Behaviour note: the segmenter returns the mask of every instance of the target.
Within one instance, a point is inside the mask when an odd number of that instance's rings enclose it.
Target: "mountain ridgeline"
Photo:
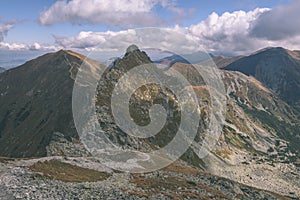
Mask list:
[[[294,108],[297,103],[299,93],[290,91],[298,88],[299,52],[285,50],[281,48],[263,50],[249,56],[222,61],[218,59],[222,64],[229,63],[224,69],[222,77],[227,91],[227,111],[226,122],[222,136],[214,152],[215,155],[229,162],[236,160],[233,150],[264,155],[271,149],[277,152],[287,152],[291,151],[299,156],[299,120],[296,115],[298,111]],[[77,71],[85,57],[74,52],[61,50],[55,53],[50,53],[30,61],[18,67],[0,74],[0,91],[1,95],[0,104],[0,155],[14,157],[28,157],[45,156],[47,147],[51,141],[54,133],[60,132],[67,140],[78,139],[72,116],[72,90]],[[152,64],[151,60],[145,52],[139,50],[137,46],[132,45],[127,50],[123,58],[117,59],[112,65],[102,76],[103,80],[99,82],[97,108],[100,123],[108,136],[115,144],[145,151],[158,148],[173,138],[172,133],[177,131],[179,121],[175,123],[168,123],[157,137],[145,139],[141,142],[123,132],[111,120],[110,101],[111,93],[117,80],[129,70],[139,65]],[[176,98],[172,92],[157,85],[146,85],[137,90],[131,101],[130,108],[136,123],[146,125],[149,121],[148,110],[152,104],[162,103],[165,108],[172,108],[173,116],[180,115]],[[190,64],[186,63],[175,62],[171,67],[187,77],[201,102],[209,102],[210,95],[201,77]],[[188,161],[200,167],[205,167],[203,161],[197,158],[196,152],[191,147],[183,157]],[[209,122],[208,117],[208,110],[204,109],[201,115],[202,119],[196,141],[201,144],[202,133]],[[296,160],[288,156],[283,156],[282,161],[289,159]],[[286,149],[279,148],[281,143],[287,145]],[[248,75],[255,77],[263,83],[262,84]],[[232,70],[244,73],[232,72]]]

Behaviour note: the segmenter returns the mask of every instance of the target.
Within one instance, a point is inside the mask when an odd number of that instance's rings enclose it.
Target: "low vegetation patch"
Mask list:
[[[66,182],[93,182],[102,181],[106,179],[111,176],[109,173],[104,172],[100,172],[95,170],[84,168],[66,163],[62,162],[58,160],[48,160],[50,161],[38,162],[29,167],[31,170],[41,175],[51,179],[60,180]]]
[[[171,164],[163,169],[161,170],[168,172],[172,172],[182,174],[196,176],[196,175],[206,173],[202,170],[198,169],[182,164],[178,162],[175,162]]]
[[[135,184],[143,191],[131,191],[130,194],[142,197],[150,196],[154,194],[161,194],[169,197],[173,199],[184,199],[188,198],[203,199],[212,199],[212,197],[219,199],[230,199],[220,191],[210,188],[207,186],[198,182],[196,182],[179,177],[175,176],[157,177],[146,177],[142,175],[138,174],[134,174],[129,182]],[[192,170],[191,173],[195,173]]]

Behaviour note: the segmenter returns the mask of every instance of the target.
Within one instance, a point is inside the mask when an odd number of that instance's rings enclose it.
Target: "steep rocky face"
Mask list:
[[[97,105],[100,124],[110,139],[116,144],[123,146],[129,146],[141,150],[152,149],[150,148],[156,144],[151,144],[150,140],[143,140],[141,147],[137,139],[128,135],[117,127],[113,119],[111,108],[111,98],[113,90],[120,78],[126,74],[130,69],[147,64],[153,64],[145,52],[140,51],[135,45],[131,45],[127,50],[123,58],[116,60],[110,69],[105,71],[99,82],[97,100]],[[136,124],[145,125],[150,122],[149,113],[149,108],[155,103],[161,102],[166,107],[172,106],[174,113],[178,105],[173,94],[165,88],[161,88],[159,85],[153,84],[148,84],[140,87],[132,96],[130,106],[131,115]],[[155,141],[154,137],[151,140],[155,143],[163,141]],[[127,84],[130,88],[130,83]],[[132,80],[133,83],[136,80]]]
[[[227,96],[227,108],[226,121],[221,135],[216,146],[212,153],[226,163],[235,164],[246,162],[250,160],[270,159],[276,162],[296,163],[299,152],[299,143],[300,139],[298,133],[300,129],[299,122],[293,109],[283,101],[272,91],[268,89],[253,77],[250,77],[237,72],[223,71],[222,76],[226,88]],[[146,85],[138,89],[132,96],[130,107],[133,119],[137,124],[144,125],[149,124],[149,110],[150,106],[156,103],[162,104],[166,108],[170,109],[170,113],[177,118],[169,118],[173,123],[167,124],[157,137],[139,140],[126,134],[114,123],[110,108],[110,99],[111,93],[119,78],[123,76],[127,68],[131,69],[139,65],[150,62],[149,59],[140,59],[145,54],[135,49],[132,53],[127,52],[123,59],[118,60],[112,68],[104,74],[103,79],[99,82],[98,93],[98,104],[99,121],[108,136],[116,144],[127,147],[144,151],[159,148],[168,142],[175,136],[170,133],[175,133],[178,127],[180,114],[180,109],[178,109],[178,102],[175,95],[166,88],[162,88],[158,85]],[[201,76],[191,65],[183,63],[175,63],[171,67],[179,72],[189,81],[198,97],[199,102],[202,102],[201,118],[198,133],[195,139],[197,143],[201,144],[203,137],[203,132],[209,123],[209,114],[210,94]],[[190,148],[182,158],[186,161],[198,167],[210,167],[197,157],[196,149]]]
[[[136,45],[132,45],[128,47],[125,54],[123,58],[121,59],[116,60],[113,66],[112,65],[113,69],[119,70],[125,72],[135,67],[136,66],[144,64],[151,63],[151,60],[145,52],[140,50]]]
[[[37,58],[26,63],[16,68],[12,69],[0,74],[0,92],[1,96],[0,101],[0,155],[14,157],[33,157],[46,155],[46,147],[49,143],[54,132],[60,132],[64,134],[66,138],[77,137],[76,131],[73,123],[71,102],[73,85],[77,69],[80,65],[84,57],[71,51],[64,51],[62,50],[55,53],[50,53]]]
[[[297,157],[299,154],[299,145],[300,139],[298,134],[300,130],[299,121],[292,108],[278,97],[275,93],[268,89],[255,79],[236,72],[224,72],[223,77],[227,90],[227,113],[223,136],[224,141],[232,147],[242,149],[252,153],[260,154],[264,154],[280,162],[295,162]],[[295,155],[291,154],[292,151]],[[226,156],[226,151],[224,152]]]
[[[101,127],[109,139],[115,144],[122,147],[147,152],[163,147],[173,139],[178,130],[180,122],[181,112],[178,100],[171,90],[166,87],[159,84],[151,84],[141,85],[132,95],[130,99],[129,108],[130,114],[134,122],[140,126],[148,125],[151,121],[149,115],[149,111],[150,107],[156,104],[162,105],[168,113],[165,126],[155,136],[143,139],[137,138],[130,135],[121,130],[114,121],[111,108],[111,98],[113,90],[120,79],[123,76],[131,69],[148,64],[155,67],[145,52],[143,52],[136,48],[129,47],[123,58],[115,61],[114,65],[102,75],[98,85],[97,106],[98,117]],[[187,161],[192,162],[199,167],[203,167],[203,163],[190,148],[187,153],[182,158]],[[128,87],[134,84],[135,80],[131,80],[133,83],[128,83]],[[200,126],[201,126],[203,130],[204,122],[201,122]],[[119,105],[121,107],[127,104]],[[160,71],[164,74],[163,70]]]
[[[293,105],[299,104],[300,100],[300,93],[297,91],[300,91],[300,51],[293,51],[287,50],[279,47],[277,48],[269,48],[261,50],[251,55],[242,58],[228,65],[223,69],[234,71],[239,71],[247,75],[251,75],[261,82],[266,86],[271,89],[283,99],[287,102]]]

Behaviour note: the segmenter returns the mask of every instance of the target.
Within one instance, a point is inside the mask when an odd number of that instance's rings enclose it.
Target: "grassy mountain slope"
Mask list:
[[[12,69],[0,74],[0,91],[1,95],[0,102],[0,154],[4,156],[19,157],[46,156],[46,147],[49,143],[54,132],[61,132],[68,138],[73,137],[77,137],[75,128],[73,123],[71,106],[72,90],[74,81],[73,79],[81,63],[83,58],[72,52],[62,50],[55,53],[49,53],[30,61],[16,68]]]

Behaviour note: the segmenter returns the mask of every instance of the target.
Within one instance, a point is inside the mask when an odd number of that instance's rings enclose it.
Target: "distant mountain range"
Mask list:
[[[208,60],[214,57],[214,56],[215,55],[206,53],[206,52],[199,51],[191,54],[181,54],[183,55],[176,54],[169,56],[163,58],[158,60],[155,60],[154,63],[159,63],[171,66],[176,63],[179,62],[179,63],[194,64]]]
[[[5,70],[5,69],[0,67],[0,73],[4,72]]]
[[[215,148],[206,158],[200,160],[197,149],[192,145],[181,158],[182,162],[237,181],[239,177],[245,176],[244,170],[251,170],[252,178],[247,177],[241,181],[263,189],[277,191],[281,189],[280,193],[287,195],[295,186],[293,182],[286,181],[286,177],[274,177],[270,186],[268,180],[259,175],[255,175],[257,165],[263,164],[264,166],[287,163],[294,165],[300,165],[300,130],[299,111],[297,106],[300,99],[300,52],[286,50],[282,48],[267,48],[249,55],[232,58],[226,57],[212,57],[220,69],[226,90],[227,106],[226,119],[223,130]],[[57,134],[64,138],[59,145],[63,146],[69,143],[80,143],[74,124],[72,114],[72,93],[74,82],[78,69],[86,56],[65,49],[54,53],[49,53],[27,62],[19,67],[0,73],[0,155],[8,157],[36,157],[47,156],[49,147],[57,140]],[[132,45],[123,58],[114,60],[104,74],[97,90],[97,111],[101,127],[112,142],[125,148],[136,149],[143,151],[153,150],[165,145],[173,138],[180,121],[178,102],[174,94],[156,85],[147,85],[139,89],[132,97],[130,107],[135,122],[139,124],[149,124],[148,110],[150,106],[156,103],[160,103],[166,108],[170,109],[170,124],[167,120],[166,127],[154,137],[138,140],[122,131],[115,123],[110,109],[110,96],[115,84],[121,76],[129,70],[141,64],[153,64],[147,54]],[[209,122],[209,109],[205,109],[211,103],[209,89],[190,63],[175,55],[158,61],[158,63],[168,61],[170,65],[166,72],[172,68],[181,73],[191,84],[199,99],[204,102],[201,117],[199,132],[195,139],[195,145],[203,142],[203,131]],[[209,59],[204,56],[196,57],[192,55],[194,63],[203,62]],[[70,147],[60,150],[59,155],[68,155],[64,151]],[[233,171],[232,165],[239,165],[239,170]],[[283,182],[284,190],[276,182]],[[262,171],[271,176],[270,171]],[[218,167],[214,162],[221,163]],[[227,174],[224,169],[229,170]],[[254,167],[249,169],[249,165]],[[164,90],[166,94],[162,95]]]
[[[15,51],[0,50],[0,67],[7,69],[15,68],[16,67],[23,64],[24,63],[41,55],[48,53],[50,51],[35,51],[13,50]]]

